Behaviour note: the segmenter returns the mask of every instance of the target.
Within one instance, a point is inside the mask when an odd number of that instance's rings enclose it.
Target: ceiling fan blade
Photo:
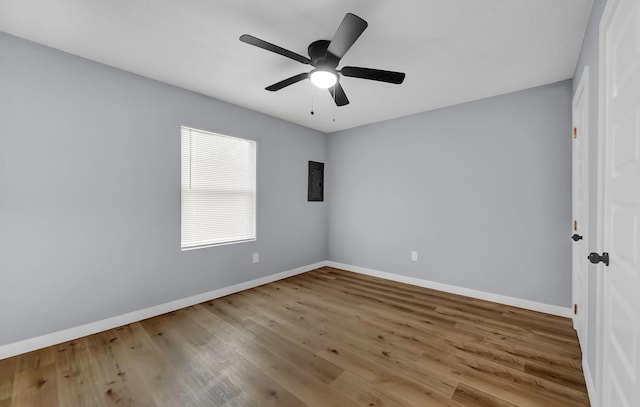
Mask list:
[[[344,18],[333,37],[327,49],[328,52],[341,59],[368,26],[368,23],[363,19],[351,13],[347,13]]]
[[[330,94],[332,98],[335,102],[337,106],[343,106],[349,104],[349,101],[340,83],[338,81],[333,87],[329,88],[328,89]]]
[[[307,73],[302,73],[293,76],[271,85],[265,88],[266,90],[271,91],[277,91],[283,88],[298,82],[307,78],[309,74]]]
[[[288,50],[258,38],[247,34],[244,34],[239,37],[240,41],[244,42],[251,45],[273,52],[305,64],[309,64],[311,61],[307,58],[294,52]]]
[[[340,73],[345,76],[372,80],[396,84],[401,84],[405,78],[405,74],[400,72],[390,71],[375,69],[358,67],[346,66],[341,69]]]

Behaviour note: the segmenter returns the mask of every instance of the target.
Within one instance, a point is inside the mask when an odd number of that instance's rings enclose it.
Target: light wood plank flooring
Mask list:
[[[324,267],[314,271],[91,336],[0,361],[0,406],[277,406],[589,406],[581,365],[581,355],[571,320]]]

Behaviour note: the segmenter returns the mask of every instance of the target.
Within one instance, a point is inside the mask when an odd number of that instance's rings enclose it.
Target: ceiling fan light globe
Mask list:
[[[310,75],[310,80],[316,87],[324,89],[329,88],[333,86],[337,83],[337,75],[332,72],[324,70],[314,70]]]

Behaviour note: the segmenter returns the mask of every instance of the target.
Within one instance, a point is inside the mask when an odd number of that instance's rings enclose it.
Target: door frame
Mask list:
[[[598,49],[599,53],[598,60],[598,138],[597,177],[597,208],[596,241],[595,251],[600,253],[604,243],[604,195],[603,190],[605,182],[605,163],[606,129],[604,120],[606,105],[605,101],[606,89],[606,78],[605,74],[606,64],[606,55],[604,48],[606,37],[602,22],[611,18],[612,10],[612,4],[617,0],[612,0],[607,2],[600,21],[598,39]],[[604,327],[603,320],[604,307],[603,264],[594,265],[596,269],[596,307],[595,336],[596,366],[595,371],[596,399],[591,401],[594,407],[602,407],[603,397],[603,346]]]
[[[589,160],[589,67],[588,65],[583,68],[572,102],[572,124],[575,129],[577,124],[575,120],[576,113],[580,114],[582,127],[578,128],[578,136],[583,147],[583,153],[584,173],[582,174],[584,187],[584,219],[580,219],[580,232],[584,237],[582,244],[586,249],[584,254],[585,268],[581,271],[585,272],[582,302],[578,308],[579,312],[583,312],[584,314],[581,336],[579,336],[579,342],[582,347],[582,352],[586,357],[588,345],[588,265],[586,260],[589,244],[588,240],[589,234],[589,173],[590,169]],[[572,304],[577,304],[576,297],[576,288],[575,284],[577,271],[572,262]],[[573,173],[573,161],[572,164],[572,197],[574,196]],[[576,317],[574,313],[573,320],[574,329],[576,326]],[[573,158],[575,148],[572,143],[572,156]],[[578,100],[582,99],[582,104],[577,106]],[[573,217],[573,203],[572,201],[572,219]],[[572,234],[577,232],[572,229]],[[583,362],[587,359],[583,356]],[[579,107],[583,110],[578,112]]]

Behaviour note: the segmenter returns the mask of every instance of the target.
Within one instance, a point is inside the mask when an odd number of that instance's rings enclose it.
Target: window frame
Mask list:
[[[181,181],[180,194],[181,199],[180,204],[181,220],[180,245],[181,251],[186,251],[210,247],[222,246],[257,241],[257,175],[258,153],[258,143],[254,140],[242,137],[239,137],[185,125],[180,125],[180,136],[181,150],[180,163],[181,167],[180,174]],[[250,221],[252,221],[252,225],[250,237],[235,240],[231,237],[227,237],[225,241],[215,241],[211,238],[209,242],[198,240],[185,241],[184,236],[185,224],[185,211],[184,180],[185,160],[184,142],[185,132],[190,135],[194,132],[200,135],[209,135],[214,137],[231,139],[247,143],[249,152],[251,153],[252,166],[250,166],[251,173],[248,174],[251,178],[253,189],[248,191],[252,193],[252,215]],[[187,165],[191,175],[193,172],[191,158],[194,156],[190,146],[188,156],[190,161]]]

